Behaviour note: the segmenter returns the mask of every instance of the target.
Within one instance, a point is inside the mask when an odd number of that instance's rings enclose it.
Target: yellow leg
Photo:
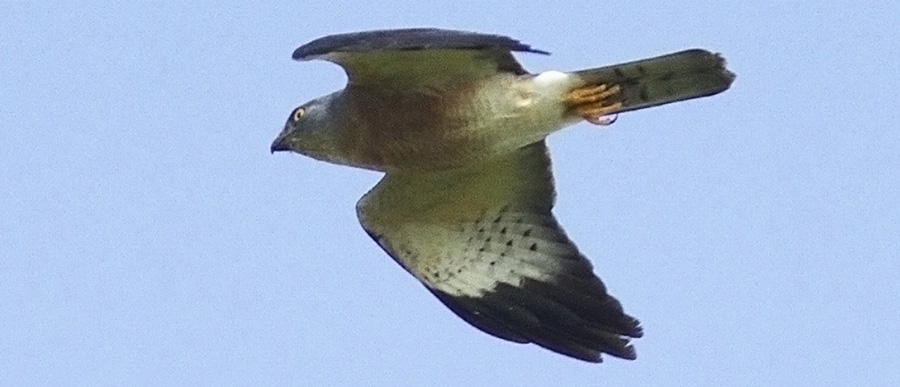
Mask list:
[[[569,92],[564,101],[571,111],[576,115],[595,125],[607,125],[611,124],[615,121],[615,117],[611,118],[607,116],[617,113],[621,109],[623,105],[618,94],[621,89],[619,85],[613,85],[602,84],[587,86],[575,89]]]

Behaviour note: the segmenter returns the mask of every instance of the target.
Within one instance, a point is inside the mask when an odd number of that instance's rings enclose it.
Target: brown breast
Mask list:
[[[461,110],[471,96],[472,85],[458,84],[452,90],[415,92],[409,90],[397,91],[358,86],[348,87],[344,93],[347,111],[351,112],[351,122],[343,128],[346,133],[342,134],[339,146],[349,154],[359,155],[361,163],[376,166],[379,170],[394,169],[441,169],[471,163],[484,146],[472,132],[466,130],[472,117]]]

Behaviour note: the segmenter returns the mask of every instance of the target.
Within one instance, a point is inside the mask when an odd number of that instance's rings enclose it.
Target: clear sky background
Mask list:
[[[900,385],[900,38],[900,7],[894,2],[754,2],[516,1],[330,1],[259,3],[148,3],[57,5],[4,2],[0,9],[0,379],[6,385],[652,385],[657,386]],[[607,129],[580,124],[549,137],[559,192],[556,214],[611,291],[644,326],[636,362],[607,358],[602,365],[583,363],[528,345],[511,344],[481,333],[453,315],[374,244],[357,223],[353,204],[381,177],[377,173],[334,166],[296,155],[270,155],[268,148],[294,106],[344,86],[343,70],[326,62],[296,63],[289,58],[293,49],[314,38],[337,32],[412,26],[432,26],[506,34],[552,52],[554,56],[520,55],[530,71],[582,69],[697,47],[722,52],[738,77],[731,90],[717,96],[626,114]]]

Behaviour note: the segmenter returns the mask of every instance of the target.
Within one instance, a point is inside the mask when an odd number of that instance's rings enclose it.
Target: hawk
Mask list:
[[[643,336],[639,321],[625,313],[619,301],[610,295],[588,261],[567,236],[553,214],[555,190],[545,137],[581,120],[600,125],[611,124],[619,113],[717,94],[729,88],[734,78],[719,55],[697,48],[648,59],[580,71],[529,73],[513,56],[513,52],[549,54],[505,36],[451,30],[416,28],[338,34],[316,39],[294,50],[293,60],[323,59],[341,65],[349,77],[345,89],[313,100],[293,110],[284,127],[271,146],[271,151],[290,151],[328,162],[384,172],[382,180],[356,203],[359,222],[374,241],[453,312],[476,328],[496,337],[518,343],[532,343],[561,354],[589,362],[600,362],[603,354],[634,360],[637,354],[628,339]]]

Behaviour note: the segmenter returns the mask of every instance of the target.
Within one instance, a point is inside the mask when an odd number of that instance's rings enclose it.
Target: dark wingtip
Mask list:
[[[519,287],[500,283],[494,289],[479,297],[456,296],[430,289],[445,305],[461,318],[482,331],[500,338],[519,343],[531,342],[554,352],[587,362],[600,363],[604,354],[628,360],[636,359],[636,350],[628,339],[641,337],[643,333],[638,320],[623,313],[618,302],[595,287],[577,289],[578,293],[591,295],[582,298],[568,291],[560,292],[561,286],[530,280],[526,280]]]
[[[539,49],[533,48],[531,45],[522,43],[516,39],[517,48],[512,50],[513,51],[524,52],[543,55],[551,55],[551,52]]]

